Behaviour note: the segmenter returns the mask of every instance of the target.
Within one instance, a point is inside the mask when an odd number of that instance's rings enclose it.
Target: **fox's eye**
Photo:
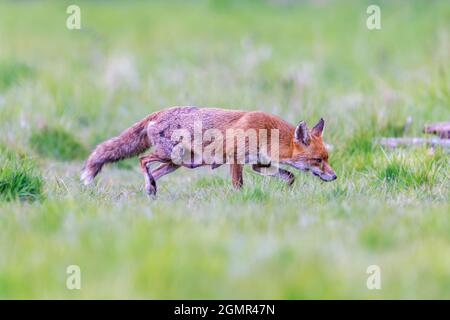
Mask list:
[[[322,159],[318,158],[314,160],[318,163],[321,163],[322,161]]]

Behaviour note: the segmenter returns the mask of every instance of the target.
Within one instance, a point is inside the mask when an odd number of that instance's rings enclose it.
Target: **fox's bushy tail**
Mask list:
[[[81,180],[85,185],[90,184],[105,164],[117,161],[126,158],[138,155],[146,150],[151,146],[147,134],[147,125],[157,114],[153,113],[124,131],[118,136],[105,141],[99,144],[90,155],[87,160],[81,174]]]

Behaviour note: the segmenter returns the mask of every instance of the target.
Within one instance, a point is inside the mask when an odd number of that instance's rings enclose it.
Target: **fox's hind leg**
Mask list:
[[[168,162],[168,160],[162,158],[152,151],[150,154],[141,156],[140,159],[139,157],[140,161],[141,168],[144,173],[145,183],[145,189],[147,194],[150,195],[155,195],[157,191],[156,180],[152,173],[151,169],[150,168],[151,164],[155,162]]]
[[[259,174],[271,176],[278,177],[287,182],[288,185],[290,186],[294,183],[295,177],[293,173],[287,170],[280,168],[276,168],[272,166],[266,166],[257,164],[253,164],[255,165],[252,165],[252,169]]]
[[[152,175],[155,181],[162,177],[163,176],[170,173],[174,171],[180,167],[179,165],[175,165],[175,164],[171,162],[169,163],[163,163],[161,164],[156,168],[151,171],[151,175]]]
[[[243,186],[243,165],[241,164],[231,164],[230,167],[232,179],[232,184],[234,188],[239,189]]]

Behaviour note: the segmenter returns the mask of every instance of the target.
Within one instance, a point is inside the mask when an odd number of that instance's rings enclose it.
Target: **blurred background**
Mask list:
[[[372,143],[375,137],[422,136],[425,123],[450,119],[450,3],[446,1],[397,1],[192,0],[180,1],[78,1],[82,28],[70,31],[66,26],[68,1],[0,1],[0,196],[0,298],[370,298],[450,298],[450,246],[449,161],[445,150],[422,147],[389,150]],[[305,119],[310,126],[322,116],[326,121],[324,140],[333,146],[329,160],[340,179],[327,185],[305,174],[297,174],[297,183],[291,190],[276,180],[265,179],[246,172],[244,189],[238,194],[231,189],[226,167],[213,172],[180,170],[161,180],[158,199],[149,201],[142,190],[143,181],[135,158],[106,168],[94,188],[82,188],[78,180],[84,158],[96,144],[117,134],[151,112],[173,105],[191,105],[268,111],[294,124]],[[65,285],[67,265],[79,265],[82,272],[82,290],[68,290]],[[382,269],[382,290],[368,290],[366,268],[374,263]],[[374,4],[381,8],[381,30],[367,29],[367,6]]]

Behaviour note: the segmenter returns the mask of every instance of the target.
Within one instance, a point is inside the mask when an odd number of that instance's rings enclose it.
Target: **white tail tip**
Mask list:
[[[80,179],[83,183],[83,184],[87,186],[88,185],[92,183],[93,179],[93,178],[89,171],[85,169],[86,170],[83,170],[81,174]]]

